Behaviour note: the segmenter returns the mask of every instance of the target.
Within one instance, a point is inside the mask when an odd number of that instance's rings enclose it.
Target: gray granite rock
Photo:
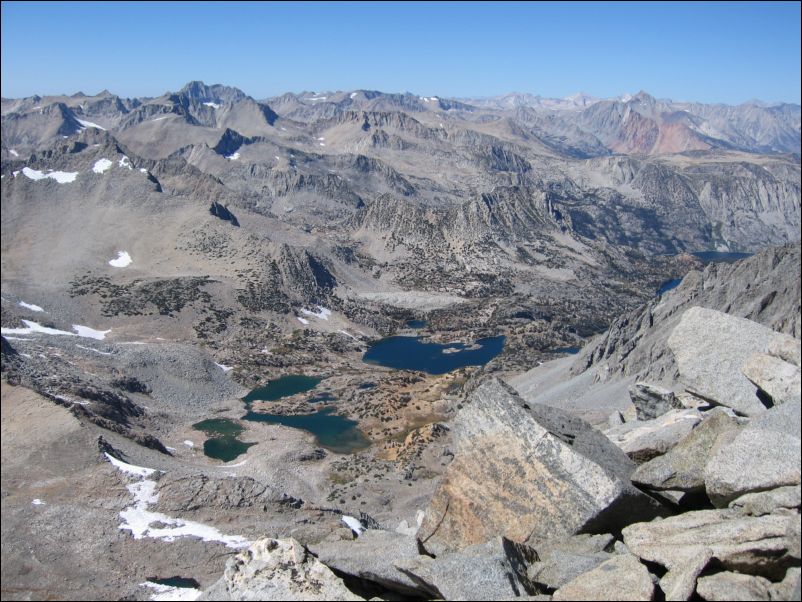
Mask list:
[[[525,409],[524,403],[512,389],[494,378],[475,389],[453,423],[455,459],[450,464],[428,506],[417,536],[426,550],[437,555],[486,541],[499,534],[518,542],[571,535],[580,532],[610,532],[634,521],[650,519],[666,511],[659,503],[636,489],[628,479],[635,465],[621,452],[588,424],[553,408]],[[544,427],[540,419],[552,429]]]
[[[644,382],[637,382],[629,388],[630,398],[636,409],[637,419],[644,421],[656,418],[673,409],[683,409],[682,405],[676,397],[673,391],[656,385]]]
[[[741,372],[741,368],[752,353],[765,353],[769,343],[776,333],[770,329],[755,322],[701,307],[692,307],[686,311],[668,339],[668,344],[675,357],[679,371],[681,383],[691,392],[717,404],[731,407],[741,415],[752,416],[762,413],[766,408],[756,395],[756,388]]]
[[[793,401],[799,402],[801,398],[802,382],[800,368],[790,363],[767,354],[755,353],[747,359],[741,370],[745,377],[770,398],[774,405]]]
[[[773,583],[769,586],[769,593],[771,601],[790,600],[800,601],[800,575],[802,571],[799,567],[793,567],[788,569],[785,577],[781,582]]]
[[[433,592],[420,589],[420,584],[401,571],[395,568],[394,563],[404,559],[416,558],[419,554],[417,540],[413,537],[404,535],[391,531],[369,529],[365,531],[355,540],[325,541],[309,546],[309,550],[325,565],[341,574],[345,574],[377,583],[386,588],[406,595],[429,594]]]
[[[697,582],[697,592],[701,598],[712,602],[737,600],[746,601],[770,601],[769,589],[772,583],[763,577],[732,572],[722,572],[712,575],[699,578]]]
[[[788,362],[797,367],[802,367],[802,340],[791,336],[787,334],[777,333],[769,342],[767,350],[768,354]]]
[[[507,600],[523,597],[537,593],[526,580],[515,552],[510,550],[509,542],[498,537],[485,543],[468,547],[458,552],[450,552],[433,558],[425,555],[396,561],[396,567],[418,583],[421,589],[431,592],[431,596],[447,600]]]
[[[705,467],[714,444],[723,433],[740,429],[737,420],[723,412],[715,412],[707,417],[672,449],[665,454],[657,457],[638,467],[632,476],[632,482],[653,489],[687,491],[685,492],[704,490]]]
[[[553,600],[651,600],[654,593],[654,583],[646,567],[634,555],[616,555],[592,570],[579,576],[556,591],[553,596]]]
[[[772,515],[756,517],[745,517],[735,510],[703,510],[688,512],[662,520],[631,525],[622,530],[624,541],[632,553],[647,561],[659,563],[671,571],[710,551],[715,559],[726,569],[760,575],[770,579],[781,579],[788,567],[798,565],[799,547],[799,515]]]
[[[701,420],[701,414],[696,410],[671,410],[655,419],[644,421],[633,421],[604,431],[608,438],[634,461],[638,463],[643,463],[668,452],[691,432]]]
[[[802,493],[802,489],[799,484],[795,486],[781,487],[773,490],[746,494],[730,502],[729,508],[737,510],[746,515],[759,516],[772,513],[779,509],[796,509],[800,508]]]
[[[753,420],[729,442],[719,446],[711,452],[711,457],[705,469],[705,486],[708,496],[717,507],[725,507],[733,500],[747,493],[800,484],[800,404],[788,403],[773,408]]]
[[[532,582],[550,589],[558,589],[583,573],[588,572],[612,557],[610,551],[615,541],[612,535],[608,534],[591,536],[583,534],[571,537],[537,542],[533,542],[531,547],[535,550],[538,560],[531,563],[527,571],[527,575]]]
[[[333,572],[308,553],[304,547],[293,539],[277,540],[268,538],[256,541],[248,548],[227,561],[224,576],[203,594],[201,599],[212,600],[344,600],[364,600],[351,592]]]
[[[667,601],[680,601],[689,600],[694,594],[696,588],[697,578],[708,565],[713,557],[713,552],[708,548],[704,548],[698,553],[689,555],[673,566],[659,581],[660,588],[663,592]]]

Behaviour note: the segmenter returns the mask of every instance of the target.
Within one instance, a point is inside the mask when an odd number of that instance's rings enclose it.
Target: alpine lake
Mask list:
[[[371,443],[357,427],[357,422],[336,414],[336,398],[326,391],[310,397],[309,403],[322,406],[313,413],[298,415],[282,415],[253,410],[253,402],[276,401],[286,397],[313,390],[323,379],[319,377],[291,374],[270,381],[265,385],[254,389],[243,398],[246,412],[239,420],[227,419],[211,419],[198,422],[193,427],[206,433],[209,438],[204,443],[204,452],[208,457],[229,462],[246,452],[249,447],[256,444],[241,441],[239,437],[245,429],[243,421],[279,424],[307,431],[314,435],[318,445],[336,453],[351,453],[369,447]],[[401,370],[413,370],[435,375],[443,374],[462,367],[484,365],[502,352],[505,336],[481,339],[472,344],[454,342],[444,344],[428,342],[419,336],[392,336],[377,341],[365,352],[362,359],[365,363]],[[416,321],[407,327],[422,328],[426,325],[424,321]],[[364,382],[359,388],[373,388],[376,383]]]

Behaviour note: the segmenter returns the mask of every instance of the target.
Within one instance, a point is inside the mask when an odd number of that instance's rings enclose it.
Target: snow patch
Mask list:
[[[19,155],[17,151],[13,149],[11,149],[10,148],[9,153],[15,157],[18,157]]]
[[[111,332],[111,329],[103,331],[93,329],[89,327],[75,324],[73,324],[72,327],[79,337],[90,338],[98,340],[104,340],[107,333]]]
[[[127,251],[117,251],[117,258],[112,260],[108,261],[108,264],[114,267],[122,268],[126,267],[132,263],[132,259],[130,255]]]
[[[228,372],[234,369],[230,366],[226,366],[215,362],[215,365],[219,367],[224,372]]]
[[[101,174],[111,168],[113,164],[111,160],[104,158],[102,158],[96,161],[92,169],[96,173]]]
[[[109,454],[108,452],[104,452],[104,454],[110,463],[122,472],[135,476],[139,476],[143,478],[156,472],[156,470],[144,467],[136,466],[122,461]]]
[[[320,141],[319,146],[324,147],[326,146],[325,143],[321,142]]]
[[[186,440],[182,442],[188,447],[192,448],[194,447],[194,443],[193,442],[189,440]]]
[[[121,159],[119,159],[118,163],[119,167],[123,168],[127,168],[131,171],[133,169],[129,159],[126,155],[123,155]]]
[[[204,102],[203,105],[208,106],[216,110],[217,108],[218,110],[221,106],[222,105],[217,103],[211,102]]]
[[[200,589],[171,586],[147,581],[139,585],[150,588],[154,590],[154,595],[149,599],[153,601],[173,601],[180,602],[197,600],[203,593]]]
[[[325,96],[320,96],[318,97],[312,97],[307,99],[307,100],[314,101],[322,100],[326,100],[328,98]]]
[[[152,121],[158,121],[166,119],[170,116],[169,115],[165,115],[167,116],[158,117],[151,120]]]
[[[69,183],[75,181],[75,180],[79,172],[69,172],[55,171],[45,174],[43,172],[26,167],[21,170],[23,174],[30,179],[35,180],[41,180],[47,178],[51,178],[55,180],[59,183]]]
[[[357,96],[357,92],[353,92],[350,94],[350,98],[353,99]]]
[[[45,310],[41,307],[37,305],[33,304],[30,304],[23,301],[19,301],[18,305],[36,312],[44,312]]]
[[[235,160],[239,159],[240,155],[241,154],[237,151],[232,154],[233,155],[226,156],[226,159],[231,160]]]
[[[106,128],[103,127],[97,124],[92,122],[79,119],[76,120],[84,127],[81,129],[90,128],[94,128],[106,131]]]
[[[358,537],[364,532],[364,528],[359,520],[351,516],[343,515],[341,519]]]
[[[309,321],[305,319],[300,317],[296,317],[298,321],[305,325],[309,325]]]
[[[34,505],[45,505],[45,502],[38,498],[37,498],[31,501],[33,502],[30,502]]]
[[[77,336],[74,334],[69,332],[42,326],[35,322],[23,319],[22,322],[27,326],[24,328],[0,328],[0,334],[7,335],[12,335],[19,334],[24,335],[36,333],[55,335]]]
[[[356,341],[359,341],[359,339],[353,335],[344,330],[339,330],[340,333]]]
[[[325,139],[325,137],[318,137],[317,140],[320,141],[324,141]]]
[[[301,309],[302,313],[324,320],[328,321],[329,317],[331,314],[331,310],[323,307],[318,306],[317,311],[312,311],[305,309]]]

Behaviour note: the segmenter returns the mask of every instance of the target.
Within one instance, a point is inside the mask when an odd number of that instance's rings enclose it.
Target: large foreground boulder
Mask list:
[[[668,339],[668,344],[675,357],[679,371],[681,383],[692,393],[717,404],[730,407],[741,415],[754,416],[765,411],[766,407],[757,396],[757,387],[742,374],[741,368],[754,353],[767,353],[769,343],[777,333],[755,322],[701,307],[692,307],[686,311]]]
[[[658,490],[675,490],[687,492],[703,491],[705,486],[705,468],[715,443],[726,433],[737,432],[740,428],[737,419],[727,414],[721,407],[710,415],[675,447],[666,453],[638,467],[632,476],[632,481],[639,485]]]
[[[636,489],[628,480],[635,466],[622,452],[586,423],[554,408],[542,406],[530,409],[510,387],[496,379],[490,379],[476,389],[453,423],[455,457],[445,473],[427,509],[417,536],[426,550],[437,555],[487,541],[498,535],[521,543],[585,532],[592,533],[616,532],[629,523],[650,519],[666,512],[660,503]]]
[[[536,588],[526,577],[526,566],[533,556],[527,555],[532,551],[501,537],[497,537],[484,543],[471,546],[456,552],[448,552],[433,558],[425,555],[396,561],[395,566],[420,584],[424,591],[430,592],[430,597],[446,600],[509,600],[538,593]]]
[[[556,591],[552,600],[641,600],[646,601],[653,600],[654,586],[648,570],[635,556],[627,554],[613,557],[592,570],[581,575]]]
[[[416,595],[437,593],[421,587],[420,583],[395,567],[395,563],[407,560],[416,559],[419,555],[417,540],[413,537],[390,531],[367,529],[356,540],[343,540],[325,541],[309,546],[310,551],[325,565],[343,574],[373,582],[404,595]]]
[[[604,431],[608,438],[633,460],[638,463],[643,463],[668,452],[689,434],[702,419],[700,412],[694,409],[674,410],[667,412],[656,418],[645,421],[638,420],[624,423]]]
[[[717,446],[705,468],[705,486],[709,499],[718,507],[725,507],[733,500],[747,493],[761,491],[800,484],[800,402],[791,402],[772,408],[753,420],[730,441]]]
[[[676,579],[676,573],[683,571],[697,559],[708,554],[726,569],[765,577],[774,580],[782,579],[788,568],[799,565],[800,514],[775,514],[756,517],[744,516],[737,510],[697,510],[654,522],[633,524],[622,531],[624,542],[630,551],[644,560],[657,563],[669,569],[662,579],[668,581]]]

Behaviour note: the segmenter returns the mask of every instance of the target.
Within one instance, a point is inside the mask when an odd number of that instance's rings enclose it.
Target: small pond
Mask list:
[[[314,413],[305,415],[285,416],[253,411],[252,404],[256,401],[272,401],[314,389],[323,379],[319,377],[313,377],[301,375],[288,375],[271,381],[264,386],[256,388],[243,398],[246,410],[243,420],[273,424],[280,424],[307,431],[313,434],[320,445],[337,453],[348,453],[370,446],[370,441],[356,428],[357,422],[334,414],[334,407],[327,406],[337,399],[328,392],[322,392],[309,398],[310,403],[319,403],[325,407]],[[244,443],[238,438],[245,428],[237,421],[228,419],[208,419],[193,425],[197,429],[206,433],[211,437],[204,442],[204,452],[207,456],[227,462],[234,460],[255,443]]]
[[[571,347],[556,348],[548,351],[552,353],[569,354],[577,354],[581,351],[581,347],[572,346]]]
[[[310,390],[315,388],[323,379],[319,377],[314,377],[302,375],[288,375],[277,379],[271,380],[264,386],[253,389],[250,393],[243,398],[246,404],[256,401],[273,401]]]
[[[235,420],[227,419],[208,419],[192,425],[194,428],[205,433],[210,437],[204,443],[204,454],[209,457],[227,462],[234,460],[240,455],[245,453],[250,446],[256,443],[245,443],[239,440],[238,436],[244,431],[244,427]]]
[[[422,341],[421,337],[397,336],[384,338],[373,344],[363,356],[364,362],[396,369],[422,371],[431,374],[443,374],[465,366],[484,365],[499,354],[503,348],[505,337],[501,336],[480,339],[473,346],[462,343],[452,343],[442,344]]]
[[[427,323],[425,320],[420,320],[414,319],[406,322],[405,327],[412,329],[422,329],[426,327]]]
[[[664,282],[659,288],[656,293],[658,296],[663,294],[677,287],[681,283],[682,279],[681,278],[677,279],[671,279]]]

